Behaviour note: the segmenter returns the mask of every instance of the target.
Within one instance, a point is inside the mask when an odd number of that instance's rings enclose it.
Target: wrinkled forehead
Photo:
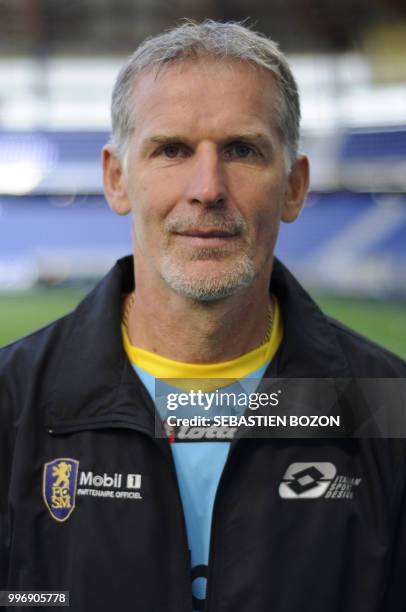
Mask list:
[[[220,107],[225,111],[252,109],[272,121],[272,127],[279,128],[283,109],[283,102],[278,83],[271,71],[250,62],[236,58],[219,58],[206,55],[194,57],[180,58],[165,63],[144,68],[136,78],[131,97],[131,105],[133,117],[133,126],[140,125],[144,116],[155,111],[159,114],[164,109],[175,106],[178,111],[193,107],[197,110],[206,109],[208,113],[219,110],[219,104],[226,104],[225,108]]]

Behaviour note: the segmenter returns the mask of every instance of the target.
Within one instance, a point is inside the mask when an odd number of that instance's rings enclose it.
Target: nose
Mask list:
[[[215,146],[208,145],[195,153],[194,163],[191,168],[191,173],[187,184],[186,193],[187,201],[192,204],[200,203],[209,206],[217,206],[222,205],[226,202],[227,194],[224,172],[217,150]]]

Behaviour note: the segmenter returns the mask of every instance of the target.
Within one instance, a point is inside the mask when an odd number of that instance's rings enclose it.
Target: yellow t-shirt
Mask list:
[[[274,316],[271,336],[268,342],[249,352],[232,360],[211,364],[193,364],[175,361],[135,346],[131,344],[124,324],[122,324],[122,337],[125,350],[130,361],[135,366],[141,368],[156,378],[180,379],[185,378],[199,379],[208,378],[240,379],[255,371],[273,358],[279,348],[283,335],[283,331],[279,305],[275,298]]]

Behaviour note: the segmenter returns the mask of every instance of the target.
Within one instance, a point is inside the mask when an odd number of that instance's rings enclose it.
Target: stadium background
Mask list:
[[[109,211],[102,194],[99,151],[109,137],[109,99],[114,80],[122,61],[144,37],[161,31],[184,17],[244,20],[278,41],[288,55],[299,84],[302,101],[302,150],[310,156],[312,167],[311,189],[304,212],[295,224],[282,227],[277,253],[304,283],[326,311],[406,358],[406,6],[402,0],[312,0],[205,0],[161,2],[157,0],[72,0],[68,3],[51,0],[0,0],[0,345],[6,344],[70,310],[117,258],[131,251],[130,218],[118,218]]]

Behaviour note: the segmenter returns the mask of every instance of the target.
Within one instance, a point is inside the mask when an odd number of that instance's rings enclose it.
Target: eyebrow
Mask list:
[[[156,146],[160,146],[176,142],[183,142],[186,140],[180,136],[175,135],[156,135],[146,139],[142,142],[141,147],[141,156],[149,151],[151,147]]]
[[[259,146],[267,149],[273,151],[274,149],[273,139],[265,134],[261,132],[245,132],[238,134],[232,135],[231,137],[226,139],[226,142],[240,141],[244,141],[251,142]]]
[[[148,138],[143,141],[142,146],[143,148],[148,147],[155,144],[166,144],[172,142],[181,141],[185,141],[185,138],[179,135],[174,134],[172,135],[156,135]]]
[[[232,142],[239,142],[237,141],[249,142],[267,150],[272,153],[274,149],[273,139],[262,132],[242,132],[237,134],[233,134],[223,139],[222,144],[229,144]],[[187,137],[175,134],[163,134],[161,135],[157,134],[144,140],[141,146],[141,153],[144,154],[153,146],[162,146],[166,144],[177,143],[184,143],[188,144],[189,140]]]

